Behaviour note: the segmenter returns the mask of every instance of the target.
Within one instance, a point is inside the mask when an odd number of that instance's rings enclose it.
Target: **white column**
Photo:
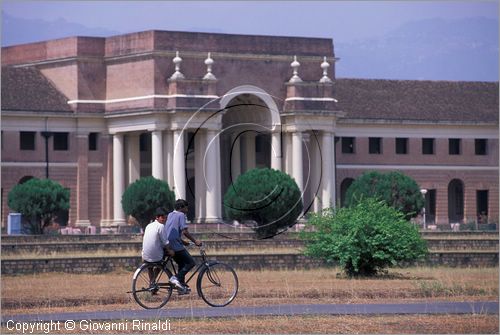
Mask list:
[[[293,158],[293,153],[292,138],[291,133],[285,133],[285,148],[286,152],[285,159],[285,171],[288,175],[292,176],[293,170],[292,160]]]
[[[240,148],[241,138],[236,132],[235,134],[233,134],[231,143],[232,147],[231,166],[231,171],[232,181],[230,182],[234,182],[241,173],[241,152]]]
[[[336,193],[336,184],[337,186],[336,179],[336,172],[335,174],[336,168],[336,158],[335,137],[335,133],[332,133],[332,138],[331,145],[332,143],[331,160],[332,164],[331,177],[331,197],[332,207],[335,208],[336,206],[336,198],[337,200]]]
[[[201,130],[196,133],[195,138],[195,146],[194,144],[195,152],[195,162],[194,166],[195,172],[195,217],[198,222],[201,222],[205,217],[206,213],[205,208],[206,210],[206,184],[205,180],[203,158],[204,160],[205,148],[206,146],[205,141],[206,135],[204,131]]]
[[[126,143],[127,145],[127,151],[126,149],[127,157],[128,179],[128,183],[130,184],[134,182],[140,178],[140,155],[139,134],[128,134]]]
[[[154,130],[156,131],[152,131],[152,177],[162,180],[164,179],[163,174],[163,147],[162,132],[158,130]]]
[[[185,166],[184,134],[183,130],[174,130],[173,135],[174,146],[173,165],[173,178],[174,176],[173,184],[174,192],[175,190],[176,199],[186,199],[186,189]]]
[[[310,189],[311,198],[313,202],[313,206],[312,208],[314,212],[319,213],[322,208],[321,201],[322,195],[321,174],[322,164],[320,164],[321,160],[320,150],[321,142],[321,137],[317,133],[313,133],[310,137],[309,146],[311,152],[310,177],[311,186]],[[319,138],[315,137],[318,136]]]
[[[333,134],[325,130],[322,135],[322,151],[323,155],[322,164],[323,175],[322,188],[322,207],[323,209],[331,207],[334,207],[334,174],[333,167],[334,155],[334,151]]]
[[[221,165],[220,136],[217,136],[214,141],[216,153],[215,157],[216,159],[216,171],[217,181],[215,185],[216,205],[216,209],[215,207],[217,219],[218,223],[222,217],[222,200],[221,187],[222,183],[221,170]]]
[[[282,158],[281,137],[281,133],[277,132],[273,132],[271,136],[271,168],[277,170],[281,171],[282,169]]]
[[[251,132],[247,132],[243,135],[244,139],[245,147],[245,172],[249,170],[254,169],[256,166],[256,161],[255,134],[252,130]]]
[[[173,139],[173,135],[171,131],[168,130],[163,133],[163,146],[164,168],[164,173],[163,175],[166,180],[168,184],[171,191],[174,185],[173,178],[173,156],[174,148]]]
[[[219,142],[216,137],[218,131],[212,130],[207,130],[206,135],[206,148],[204,156],[205,164],[206,196],[206,215],[205,217],[207,222],[218,222],[220,210],[218,209],[220,205],[219,201],[220,197],[220,185],[218,185],[220,178],[216,175],[220,173],[218,167],[220,160],[219,156],[220,152],[217,146]]]
[[[292,168],[293,173],[292,175],[296,182],[301,192],[303,192],[303,173],[302,142],[302,133],[299,131],[297,131],[292,134],[293,159],[293,170]]]
[[[124,192],[125,184],[124,186],[125,178],[124,153],[124,138],[123,134],[114,134],[113,137],[113,211],[114,215],[113,224],[116,225],[125,225],[125,214],[121,205],[121,198]]]

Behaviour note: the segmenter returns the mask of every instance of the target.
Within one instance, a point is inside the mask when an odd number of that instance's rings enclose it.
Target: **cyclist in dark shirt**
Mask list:
[[[180,293],[188,293],[189,289],[185,283],[185,275],[193,268],[195,264],[194,260],[184,246],[190,243],[182,239],[182,234],[197,246],[201,246],[202,242],[196,239],[189,233],[186,221],[186,214],[188,211],[188,202],[183,199],[178,199],[175,204],[175,210],[168,215],[167,221],[165,227],[169,243],[169,247],[175,252],[173,259],[178,265],[179,270],[176,276],[172,276],[169,281],[180,289],[181,289]]]

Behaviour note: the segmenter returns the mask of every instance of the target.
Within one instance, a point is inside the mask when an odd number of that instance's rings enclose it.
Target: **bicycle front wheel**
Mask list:
[[[214,263],[205,267],[200,273],[197,280],[197,289],[199,294],[208,305],[215,307],[222,307],[231,303],[236,297],[238,290],[238,278],[234,270],[229,265],[222,263]]]
[[[133,276],[132,289],[133,296],[136,302],[142,307],[146,309],[155,309],[163,307],[167,303],[171,296],[172,292],[172,286],[169,282],[171,275],[170,271],[162,267],[161,265],[153,263],[146,263],[137,269]]]

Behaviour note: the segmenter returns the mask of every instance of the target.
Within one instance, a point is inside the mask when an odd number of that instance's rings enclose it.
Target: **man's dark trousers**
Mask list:
[[[185,284],[185,277],[188,272],[195,266],[195,262],[194,260],[187,250],[184,249],[179,251],[175,251],[174,260],[178,265],[178,269],[177,279],[183,284]]]

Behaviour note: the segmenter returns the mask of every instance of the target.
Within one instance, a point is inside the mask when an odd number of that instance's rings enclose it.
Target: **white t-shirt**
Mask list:
[[[154,222],[148,224],[146,227],[143,238],[143,243],[142,256],[143,260],[150,262],[156,262],[162,260],[164,253],[163,247],[169,244],[164,224],[162,224],[155,220]]]

